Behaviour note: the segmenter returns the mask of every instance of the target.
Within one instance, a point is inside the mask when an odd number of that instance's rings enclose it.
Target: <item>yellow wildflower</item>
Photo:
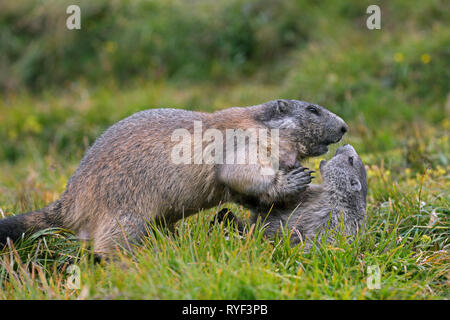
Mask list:
[[[404,55],[401,53],[397,52],[396,54],[395,52],[394,59],[397,63],[401,63],[404,59]]]
[[[117,43],[116,43],[112,41],[107,41],[105,44],[105,50],[109,53],[114,53],[117,49]]]
[[[421,60],[423,64],[427,64],[429,63],[431,59],[430,55],[425,53],[425,55],[424,53],[421,57]]]

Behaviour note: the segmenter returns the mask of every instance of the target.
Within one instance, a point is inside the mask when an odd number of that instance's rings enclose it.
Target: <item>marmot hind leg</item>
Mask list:
[[[121,217],[121,221],[115,221],[113,222],[100,224],[99,227],[95,231],[92,237],[93,241],[93,248],[94,254],[103,257],[107,257],[116,254],[118,249],[124,249],[129,252],[133,251],[137,244],[141,243],[143,238],[147,235],[149,230],[148,223],[143,218],[129,217],[122,215]]]
[[[237,217],[235,216],[231,210],[227,208],[224,208],[218,212],[213,218],[210,223],[210,227],[212,227],[216,224],[218,224],[223,223],[225,227],[230,226],[237,228],[238,231],[241,236],[247,229],[248,229],[247,224],[242,221]]]

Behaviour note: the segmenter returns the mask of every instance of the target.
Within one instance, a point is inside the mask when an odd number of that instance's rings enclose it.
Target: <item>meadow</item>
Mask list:
[[[284,238],[269,243],[258,225],[241,237],[234,231],[226,238],[223,224],[210,228],[210,219],[225,205],[230,205],[243,219],[249,215],[246,209],[233,204],[224,204],[178,222],[174,234],[155,227],[133,254],[122,252],[115,262],[95,264],[90,251],[67,230],[48,229],[0,250],[0,299],[449,299],[450,269],[449,243],[450,99],[450,48],[449,7],[442,1],[378,1],[382,11],[382,30],[367,30],[365,10],[371,1],[325,2],[280,0],[222,1],[149,1],[102,2],[79,1],[83,16],[81,31],[69,31],[64,28],[66,3],[62,1],[1,2],[0,10],[0,216],[5,217],[41,208],[58,198],[88,147],[108,126],[137,111],[152,108],[171,107],[212,112],[226,107],[252,105],[279,98],[296,99],[318,103],[345,119],[350,128],[345,138],[326,155],[310,160],[306,165],[317,170],[320,160],[330,158],[338,146],[347,143],[353,144],[367,167],[369,189],[365,229],[351,245],[343,239],[306,254],[300,247],[290,248]],[[68,287],[68,267],[73,264],[80,267],[80,288]],[[380,269],[380,288],[371,288],[367,282],[372,266]]]

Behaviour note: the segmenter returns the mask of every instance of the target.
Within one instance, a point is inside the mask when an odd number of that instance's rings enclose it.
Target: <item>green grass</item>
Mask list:
[[[9,299],[49,298],[70,299],[81,298],[222,299],[294,299],[299,298],[374,299],[448,298],[449,254],[449,167],[447,160],[449,155],[448,130],[448,119],[436,128],[419,119],[410,123],[411,127],[407,134],[388,138],[408,141],[388,150],[360,153],[368,169],[369,189],[366,230],[357,241],[350,245],[343,243],[326,246],[317,252],[303,253],[300,248],[289,248],[284,241],[271,243],[263,238],[258,228],[242,239],[232,234],[231,239],[225,240],[222,226],[217,226],[209,233],[209,221],[218,208],[203,212],[179,223],[175,235],[162,232],[152,233],[142,246],[132,256],[124,254],[118,261],[99,265],[93,263],[88,251],[67,234],[49,230],[34,241],[27,240],[3,251],[0,257],[0,298]],[[21,148],[26,151],[17,160],[0,162],[0,203],[5,215],[15,214],[41,207],[58,198],[88,144],[59,146],[57,140],[49,142],[49,152],[40,151],[41,143],[38,133],[36,138],[28,137]],[[159,100],[188,101],[200,93],[196,87],[186,90],[181,97],[176,97],[176,89],[162,84],[159,89],[137,89],[110,95],[101,90],[85,103],[113,109],[128,100],[128,111],[117,110],[118,119],[157,92]],[[267,100],[277,89],[248,84],[242,87],[219,90],[212,108],[219,108],[225,96],[231,99],[253,100],[251,88],[267,94]],[[68,276],[64,270],[73,262],[81,267],[81,290],[71,290],[65,286]],[[369,290],[367,286],[367,266],[378,265],[381,270],[381,290]],[[376,144],[373,136],[361,136],[351,132],[342,143],[351,143],[365,150]],[[72,99],[67,97],[40,100],[50,111]],[[55,136],[67,129],[64,124],[55,124]],[[68,119],[78,118],[84,110],[76,110]],[[310,161],[308,165],[317,169],[319,158]],[[244,208],[233,207],[244,217],[247,213]],[[354,122],[350,128],[358,127],[358,122]],[[244,91],[249,97],[240,98]]]
[[[115,262],[94,265],[87,252],[74,240],[48,230],[47,236],[33,242],[28,240],[5,252],[1,258],[3,287],[0,294],[2,298],[26,299],[68,298],[161,299],[292,299],[300,298],[365,299],[381,298],[385,299],[448,298],[448,203],[438,191],[442,184],[448,184],[448,172],[446,178],[439,172],[430,172],[424,177],[406,178],[404,182],[394,182],[384,169],[369,168],[371,192],[369,198],[367,229],[356,241],[349,245],[344,242],[324,247],[306,254],[299,248],[289,248],[287,241],[270,243],[264,239],[258,227],[241,238],[235,233],[231,233],[230,238],[225,239],[223,226],[217,225],[209,231],[209,222],[215,210],[201,213],[179,223],[175,235],[160,231],[150,232],[143,245],[136,249],[133,256],[124,254]],[[81,290],[71,290],[64,287],[67,276],[64,272],[67,265],[76,262],[81,268]],[[367,286],[367,266],[378,265],[381,270],[381,289],[369,290]],[[240,213],[246,213],[235,206]]]
[[[382,31],[370,31],[365,28],[364,15],[366,4],[359,1],[345,4],[329,1],[320,7],[309,1],[281,1],[279,6],[267,5],[270,1],[255,1],[244,11],[240,1],[220,2],[214,10],[219,18],[215,23],[209,14],[213,8],[200,1],[196,2],[197,11],[184,10],[180,1],[138,3],[137,7],[121,11],[122,5],[102,2],[86,11],[86,21],[93,21],[77,61],[73,54],[81,35],[65,38],[49,22],[34,30],[32,21],[57,17],[57,9],[27,14],[32,4],[4,6],[1,35],[10,46],[0,63],[10,62],[6,73],[0,73],[0,87],[6,87],[0,102],[0,214],[6,216],[41,208],[59,197],[86,149],[109,125],[137,111],[153,107],[174,107],[194,110],[213,111],[232,106],[255,104],[281,97],[318,102],[343,117],[349,124],[350,130],[342,143],[353,144],[367,166],[369,187],[366,229],[351,245],[342,240],[308,253],[299,248],[290,248],[287,241],[268,242],[257,227],[241,239],[233,233],[226,241],[222,225],[209,230],[209,222],[220,207],[202,212],[178,223],[175,234],[154,229],[132,256],[123,251],[119,259],[105,264],[94,264],[88,249],[65,230],[46,230],[0,251],[0,298],[5,299],[128,299],[148,298],[155,299],[432,299],[449,298],[450,258],[449,254],[450,124],[449,110],[450,30],[446,24],[443,1],[429,1],[411,6],[408,1],[382,2]],[[74,290],[67,287],[67,266],[75,263],[81,268],[81,289]],[[159,18],[150,22],[161,37],[147,37],[146,15],[137,9],[149,5]],[[368,289],[368,267],[375,265],[381,270],[381,289]],[[139,43],[133,56],[126,50],[137,34],[148,40]],[[67,51],[55,51],[53,39],[60,39]],[[115,16],[96,16],[98,6]],[[245,218],[249,212],[233,204],[233,209]],[[306,163],[311,168],[318,168],[320,157]],[[296,19],[296,12],[309,12],[301,19]],[[121,19],[125,27],[110,26]],[[179,20],[183,28],[170,27]],[[75,78],[64,82],[75,69]],[[246,13],[248,26],[240,20]],[[196,48],[197,39],[207,39]],[[33,46],[25,46],[33,35]],[[166,66],[158,72],[155,64]],[[333,146],[326,158],[338,147]]]

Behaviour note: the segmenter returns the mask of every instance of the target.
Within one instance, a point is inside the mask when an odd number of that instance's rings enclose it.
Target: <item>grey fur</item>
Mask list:
[[[293,169],[294,165],[305,158],[325,153],[329,144],[339,141],[347,130],[347,126],[342,119],[322,107],[305,102],[293,100],[277,100],[249,107],[235,107],[212,113],[195,112],[177,109],[156,109],[139,112],[113,125],[100,136],[86,153],[79,166],[69,181],[66,190],[56,202],[39,211],[49,226],[60,226],[74,231],[79,237],[93,240],[95,253],[110,253],[116,244],[126,245],[139,239],[146,231],[146,222],[162,221],[170,225],[182,218],[227,201],[241,201],[243,196],[258,198],[263,203],[274,202],[304,190],[310,181],[309,171]],[[171,141],[171,134],[175,129],[184,128],[192,132],[194,120],[203,122],[203,130],[214,128],[221,130],[243,128],[280,128],[280,170],[273,176],[260,175],[260,165],[194,164],[186,165],[175,164],[170,161],[171,150],[175,143]],[[23,225],[21,231],[33,227],[33,221]],[[0,221],[0,232],[2,223],[8,223],[7,219]],[[320,114],[313,112],[310,108],[316,108]],[[0,238],[6,238],[10,234],[4,233]]]

